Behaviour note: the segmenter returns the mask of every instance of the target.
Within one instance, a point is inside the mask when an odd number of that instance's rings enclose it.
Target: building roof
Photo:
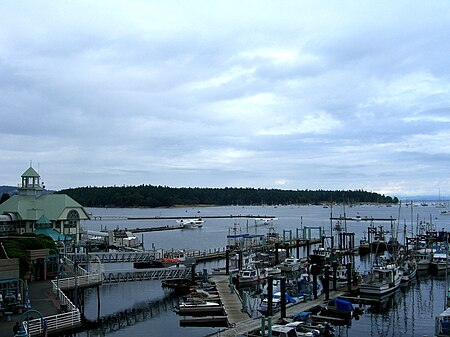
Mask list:
[[[23,177],[40,177],[40,176],[31,166],[20,176]]]
[[[41,216],[36,223],[36,225],[51,225],[51,221],[44,215],[46,214],[42,214]]]
[[[73,237],[69,235],[62,234],[55,230],[51,228],[43,228],[41,229],[37,229],[32,233],[39,235],[46,235],[52,238],[54,242],[59,241],[69,241],[73,240]]]
[[[36,196],[32,195],[14,195],[0,205],[0,214],[17,213],[21,220],[25,220],[38,221],[39,219],[44,213],[48,220],[53,221],[63,220],[67,219],[67,213],[72,209],[76,209],[79,214],[80,220],[90,219],[83,206],[67,195],[63,194],[45,194]]]

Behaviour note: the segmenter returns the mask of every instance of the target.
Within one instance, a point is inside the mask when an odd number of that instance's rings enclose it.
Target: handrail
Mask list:
[[[57,282],[52,279],[52,289],[55,295],[59,296],[59,300],[61,304],[67,306],[66,312],[42,318],[33,319],[24,322],[24,327],[29,336],[40,335],[44,332],[55,332],[81,325],[81,314],[79,310],[69,299],[62,290],[62,288],[69,288],[73,285],[77,284],[79,286],[90,285],[94,283],[100,284],[102,280],[102,276],[100,273],[90,274],[85,270],[79,267],[77,270],[77,274],[82,274],[82,276],[78,276],[59,279]]]

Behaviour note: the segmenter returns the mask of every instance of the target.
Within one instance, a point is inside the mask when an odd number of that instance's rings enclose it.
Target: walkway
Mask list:
[[[235,324],[248,319],[249,315],[246,313],[242,312],[242,302],[240,298],[236,292],[234,286],[230,288],[229,285],[229,277],[226,275],[216,275],[218,276],[213,276],[211,280],[215,283],[217,290],[218,291],[227,316],[228,316],[228,322],[231,324]]]
[[[30,301],[33,309],[38,310],[45,317],[54,315],[58,313],[59,305],[58,301],[55,296],[52,290],[52,282],[48,280],[46,281],[35,281],[28,284]],[[15,323],[19,321],[21,314],[16,314],[11,317],[11,321],[6,321],[6,317],[2,317],[0,323],[0,337],[9,337],[13,336],[13,327]],[[31,313],[29,317],[38,318],[35,314]]]
[[[219,332],[208,335],[209,336],[232,337],[239,335],[245,335],[249,332],[253,330],[257,329],[261,327],[261,318],[255,319],[248,319],[237,323],[235,327],[219,331]],[[324,303],[324,297],[318,299],[306,302],[299,303],[291,305],[286,308],[286,316],[288,317],[299,312],[306,311],[316,306]],[[344,294],[343,292],[333,291],[330,294],[330,298],[335,298]],[[272,317],[272,322],[274,322],[280,318],[280,312],[276,312]]]

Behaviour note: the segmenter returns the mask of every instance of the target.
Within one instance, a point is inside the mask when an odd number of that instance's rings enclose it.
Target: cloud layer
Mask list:
[[[450,162],[450,43],[449,2],[445,1],[414,1],[378,2],[330,1],[325,4],[314,1],[248,1],[243,2],[165,1],[76,1],[37,3],[28,0],[0,3],[0,111],[1,155],[0,184],[15,184],[32,159],[50,189],[83,186],[156,184],[172,186],[234,186],[294,189],[364,189],[392,195],[450,194],[449,166]]]

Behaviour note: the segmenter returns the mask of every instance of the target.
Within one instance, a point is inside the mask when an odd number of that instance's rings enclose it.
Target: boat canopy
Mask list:
[[[354,310],[353,305],[351,302],[345,300],[339,299],[333,299],[329,301],[329,304],[334,305],[334,302],[337,310],[346,311],[350,311]]]
[[[438,316],[441,318],[450,318],[450,308],[447,309]]]
[[[248,237],[251,235],[247,233],[244,234],[228,235],[227,234],[227,238],[235,238]]]
[[[311,312],[303,311],[305,312],[300,312],[296,314],[293,315],[293,318],[307,318],[311,316],[312,314]]]

